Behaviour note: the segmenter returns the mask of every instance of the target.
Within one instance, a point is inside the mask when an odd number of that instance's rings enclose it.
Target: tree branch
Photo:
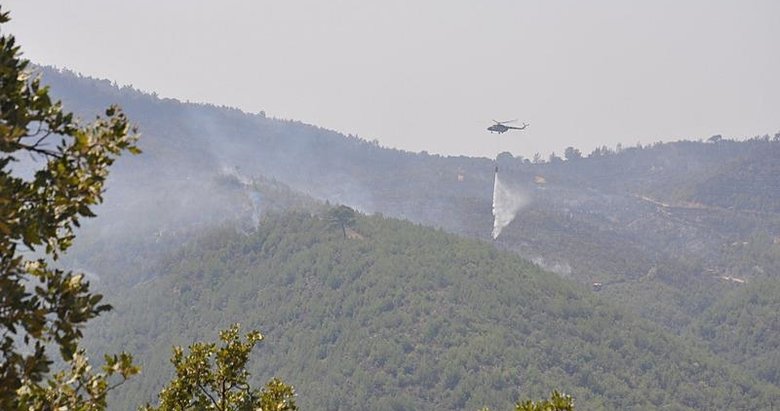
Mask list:
[[[218,403],[210,393],[203,387],[201,383],[197,383],[197,387],[211,400],[214,405],[218,410],[223,411],[223,410]]]
[[[22,149],[48,157],[53,157],[61,160],[64,156],[60,153],[56,151],[48,150],[37,147],[37,142],[35,145],[31,145],[19,143],[17,143],[21,149]]]

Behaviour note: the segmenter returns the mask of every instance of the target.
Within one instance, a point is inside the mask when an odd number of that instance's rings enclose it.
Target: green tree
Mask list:
[[[328,220],[329,226],[336,228],[340,228],[343,234],[344,238],[346,238],[346,229],[355,223],[356,219],[356,211],[346,205],[341,205],[328,211]]]
[[[102,372],[94,373],[83,350],[78,350],[68,363],[69,368],[57,373],[43,385],[39,384],[26,384],[17,391],[17,410],[63,410],[86,411],[102,411],[107,408],[106,395],[109,391],[123,383],[129,377],[139,372],[139,368],[132,364],[132,357],[126,353],[105,357],[106,364],[102,368]],[[119,377],[117,382],[110,383],[114,376]]]
[[[518,402],[515,407],[515,411],[574,411],[574,402],[571,396],[554,391],[553,391],[549,400],[541,400],[536,402],[528,400],[524,402]]]
[[[564,152],[564,156],[566,160],[571,161],[578,160],[582,158],[582,154],[581,151],[571,146],[566,148]]]
[[[83,275],[51,268],[48,263],[56,260],[72,243],[80,218],[94,216],[90,208],[102,201],[103,186],[110,166],[122,151],[138,152],[135,143],[137,136],[120,110],[112,107],[105,111],[106,116],[89,125],[80,125],[71,114],[64,112],[60,102],[52,102],[47,88],[29,74],[28,61],[23,59],[14,38],[0,30],[0,196],[0,356],[0,409],[100,409],[105,407],[105,393],[116,385],[109,385],[108,377],[120,376],[123,380],[138,371],[127,354],[108,358],[102,373],[94,373],[79,345],[83,324],[111,307],[101,303],[102,296],[91,293]],[[50,377],[51,348],[57,348],[61,357],[70,367]],[[38,168],[32,174],[19,172],[22,158]],[[0,26],[9,21],[8,13],[0,10]]]
[[[248,383],[249,373],[246,368],[252,348],[264,338],[257,330],[246,333],[245,342],[241,340],[239,333],[239,325],[235,324],[228,329],[220,332],[221,347],[211,343],[196,342],[189,347],[189,354],[185,356],[182,347],[175,347],[171,361],[176,369],[176,377],[159,393],[160,403],[159,407],[145,406],[142,410],[149,411],[213,410],[224,411],[251,411],[258,410],[293,411],[298,409],[294,400],[294,388],[277,379],[271,379],[262,390],[252,389]]]
[[[532,401],[528,400],[516,403],[515,407],[515,411],[574,411],[574,401],[571,396],[554,391],[553,391],[549,400]],[[482,411],[488,411],[488,408],[483,408]]]

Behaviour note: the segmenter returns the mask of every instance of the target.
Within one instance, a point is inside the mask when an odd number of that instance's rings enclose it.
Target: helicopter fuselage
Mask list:
[[[488,131],[498,133],[500,134],[505,132],[509,130],[511,128],[510,127],[500,124],[496,124],[487,128]]]
[[[506,125],[497,122],[497,124],[495,124],[487,128],[488,131],[493,132],[500,134],[505,132],[509,130],[524,130],[527,126],[527,124],[525,124],[521,127],[506,126]]]

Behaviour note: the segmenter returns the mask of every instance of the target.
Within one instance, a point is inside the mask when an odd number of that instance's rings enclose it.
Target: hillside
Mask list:
[[[712,352],[728,358],[731,362],[741,364],[754,375],[776,386],[780,385],[780,315],[780,281],[776,278],[764,278],[746,286],[737,293],[711,307],[696,323],[692,329],[697,338],[707,342]]]
[[[256,192],[239,181],[258,181],[285,188],[261,197],[269,201],[281,198],[271,209],[287,209],[285,196],[296,196],[303,202],[327,201],[349,205],[362,211],[400,218],[474,238],[490,238],[494,161],[485,158],[447,157],[389,149],[364,140],[296,122],[209,105],[184,103],[59,70],[41,68],[45,80],[66,106],[88,120],[109,103],[119,103],[140,128],[144,155],[120,159],[110,179],[105,204],[96,211],[102,217],[86,225],[67,263],[100,276],[100,287],[109,290],[152,279],[159,274],[159,259],[208,227],[236,219],[254,225]],[[588,156],[537,163],[504,152],[498,158],[501,179],[529,201],[494,244],[497,248],[509,250],[584,286],[602,285],[591,292],[672,332],[713,348],[705,337],[691,327],[710,327],[701,321],[715,302],[741,298],[743,285],[766,277],[777,278],[780,271],[780,194],[777,162],[780,139],[776,134],[743,141],[692,142],[688,141],[621,148],[598,148]],[[762,344],[728,353],[736,345],[724,344],[716,352],[739,367],[763,358]],[[771,323],[771,310],[756,309],[750,320],[760,324]],[[736,332],[723,325],[723,332]]]
[[[271,216],[252,234],[225,227],[191,240],[180,250],[169,254],[159,268],[159,276],[113,297],[117,310],[98,319],[88,337],[97,352],[120,345],[136,353],[145,375],[116,395],[120,410],[150,398],[170,373],[166,359],[171,345],[213,338],[215,330],[235,321],[263,331],[267,338],[252,367],[259,381],[276,374],[299,388],[301,405],[306,409],[476,409],[486,404],[497,410],[519,398],[541,396],[555,387],[574,394],[581,409],[670,409],[763,408],[777,394],[711,356],[597,298],[589,292],[508,253],[498,251],[488,244],[381,217],[360,217],[348,240],[321,218],[297,213]]]
[[[143,137],[140,143],[144,156],[121,158],[112,175],[114,193],[108,192],[105,208],[120,207],[110,196],[126,192],[130,195],[160,190],[166,185],[178,184],[185,179],[195,180],[207,178],[225,168],[239,169],[243,175],[273,179],[322,200],[343,204],[369,212],[378,212],[460,232],[456,223],[464,213],[464,204],[479,203],[481,199],[490,199],[492,187],[492,167],[491,160],[418,154],[384,148],[375,143],[298,122],[266,117],[264,113],[250,114],[231,108],[185,103],[140,92],[129,87],[119,88],[107,80],[98,80],[46,67],[40,69],[53,94],[84,119],[90,119],[109,104],[118,103],[136,123]],[[161,184],[149,190],[137,182]],[[457,178],[459,174],[467,177],[461,181]]]
[[[133,198],[138,203],[157,206],[159,193],[189,194],[192,203],[209,198],[190,186],[214,177],[226,168],[237,169],[245,176],[273,179],[321,200],[339,203],[367,212],[376,212],[479,238],[489,238],[492,221],[491,211],[493,168],[492,160],[461,157],[446,157],[388,149],[358,138],[291,121],[275,119],[222,107],[183,103],[112,85],[109,81],[86,78],[43,67],[44,77],[64,103],[87,119],[109,103],[119,103],[138,124],[144,137],[140,143],[145,155],[119,161],[103,213],[130,203],[118,199]],[[681,142],[612,150],[606,147],[595,150],[589,157],[538,164],[503,153],[499,160],[502,177],[529,197],[530,209],[569,220],[593,233],[606,232],[611,235],[594,238],[593,246],[608,249],[601,241],[607,237],[643,251],[639,259],[707,261],[700,269],[745,276],[731,267],[732,259],[722,259],[722,250],[762,232],[780,239],[780,218],[774,208],[780,202],[777,163],[779,139],[766,137],[743,142],[721,140],[716,143]],[[526,257],[558,260],[573,247],[545,239],[561,236],[561,224],[535,227],[543,231],[530,233],[518,223],[501,240],[507,246],[517,248],[526,243],[544,243],[538,247],[525,247]],[[567,262],[584,283],[601,274],[591,261],[573,256]]]
[[[204,173],[197,178],[192,177],[175,180],[158,179],[140,182],[133,188],[120,187],[119,195],[114,191],[106,207],[100,207],[101,218],[87,221],[83,224],[78,241],[61,262],[66,266],[85,271],[99,282],[95,285],[110,293],[112,289],[130,286],[155,276],[158,263],[165,253],[178,248],[192,237],[215,226],[228,223],[236,225],[244,230],[252,230],[266,214],[292,210],[315,212],[323,209],[325,205],[277,181],[260,177],[248,178],[235,169],[226,168],[213,175]]]

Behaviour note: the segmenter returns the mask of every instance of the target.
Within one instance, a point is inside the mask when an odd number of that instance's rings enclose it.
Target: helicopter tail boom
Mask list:
[[[528,127],[529,124],[525,123],[523,123],[523,125],[519,127],[507,126],[508,128],[513,129],[519,130],[523,130]]]

